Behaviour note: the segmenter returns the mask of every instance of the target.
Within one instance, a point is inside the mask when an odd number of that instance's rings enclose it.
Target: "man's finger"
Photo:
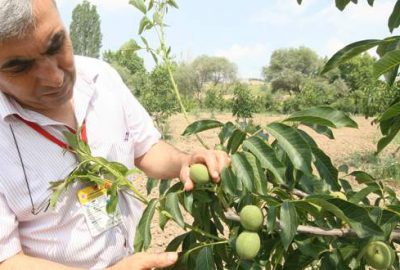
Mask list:
[[[178,258],[178,254],[175,252],[166,252],[162,253],[155,254],[147,253],[138,253],[132,256],[136,257],[135,258],[134,261],[137,262],[138,269],[144,270],[156,268],[164,268],[172,265],[175,264]]]
[[[194,184],[192,180],[190,179],[189,166],[184,166],[180,173],[180,179],[183,183],[184,185],[184,189],[185,191],[189,191],[193,189],[194,188]]]

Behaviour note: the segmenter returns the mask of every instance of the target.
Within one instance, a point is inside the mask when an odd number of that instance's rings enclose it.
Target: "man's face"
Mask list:
[[[12,38],[0,44],[0,90],[8,95],[13,97],[24,107],[40,112],[44,112],[54,110],[71,99],[73,86],[75,81],[75,69],[73,59],[72,45],[61,20],[58,12],[52,0],[33,0],[33,4],[35,20],[35,27],[32,27],[22,39]]]

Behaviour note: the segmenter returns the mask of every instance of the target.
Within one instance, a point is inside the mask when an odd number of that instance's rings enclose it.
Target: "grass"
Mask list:
[[[375,155],[375,153],[371,151],[372,152],[357,152],[353,153],[350,157],[342,162],[351,167],[356,168],[356,170],[361,170],[366,172],[373,176],[374,178],[382,180],[386,180],[395,182],[396,184],[400,184],[400,164],[399,159],[396,155],[396,153],[385,154],[379,155]]]

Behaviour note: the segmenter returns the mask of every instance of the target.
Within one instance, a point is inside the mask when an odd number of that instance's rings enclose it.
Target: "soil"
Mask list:
[[[319,134],[308,128],[304,128],[316,141],[319,146],[332,160],[335,165],[341,165],[340,162],[351,156],[354,153],[370,152],[376,149],[376,144],[380,136],[378,126],[371,124],[372,119],[366,119],[363,117],[352,117],[358,124],[358,129],[350,128],[344,128],[333,130],[335,139],[333,140]],[[173,115],[170,120],[170,133],[172,137],[169,142],[182,150],[190,153],[197,149],[203,148],[195,136],[183,137],[181,136],[188,123],[182,115]],[[152,225],[152,243],[149,252],[158,252],[163,251],[168,243],[176,236],[184,231],[172,222],[169,222],[163,232],[159,227],[156,218]],[[199,133],[200,137],[205,141],[207,145],[211,148],[218,143],[217,129]],[[263,125],[274,121],[278,121],[284,118],[284,116],[273,116],[257,115],[253,118],[255,123]],[[236,120],[229,114],[218,114],[215,119],[223,122]],[[197,120],[204,119],[210,119],[210,114],[203,114],[196,116],[190,116],[189,121],[191,123]],[[140,189],[145,193],[145,182],[142,182]]]

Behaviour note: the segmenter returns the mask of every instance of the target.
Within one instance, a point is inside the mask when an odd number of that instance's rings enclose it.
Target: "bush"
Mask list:
[[[234,88],[234,97],[232,103],[232,112],[233,116],[236,116],[239,121],[241,120],[246,123],[248,118],[252,118],[253,113],[257,112],[255,97],[252,95],[248,87],[242,84],[237,84]]]
[[[206,92],[203,105],[204,103],[205,108],[206,108],[212,111],[211,112],[213,115],[215,111],[223,111],[225,107],[225,101],[222,94],[217,88],[213,87],[209,89]]]

